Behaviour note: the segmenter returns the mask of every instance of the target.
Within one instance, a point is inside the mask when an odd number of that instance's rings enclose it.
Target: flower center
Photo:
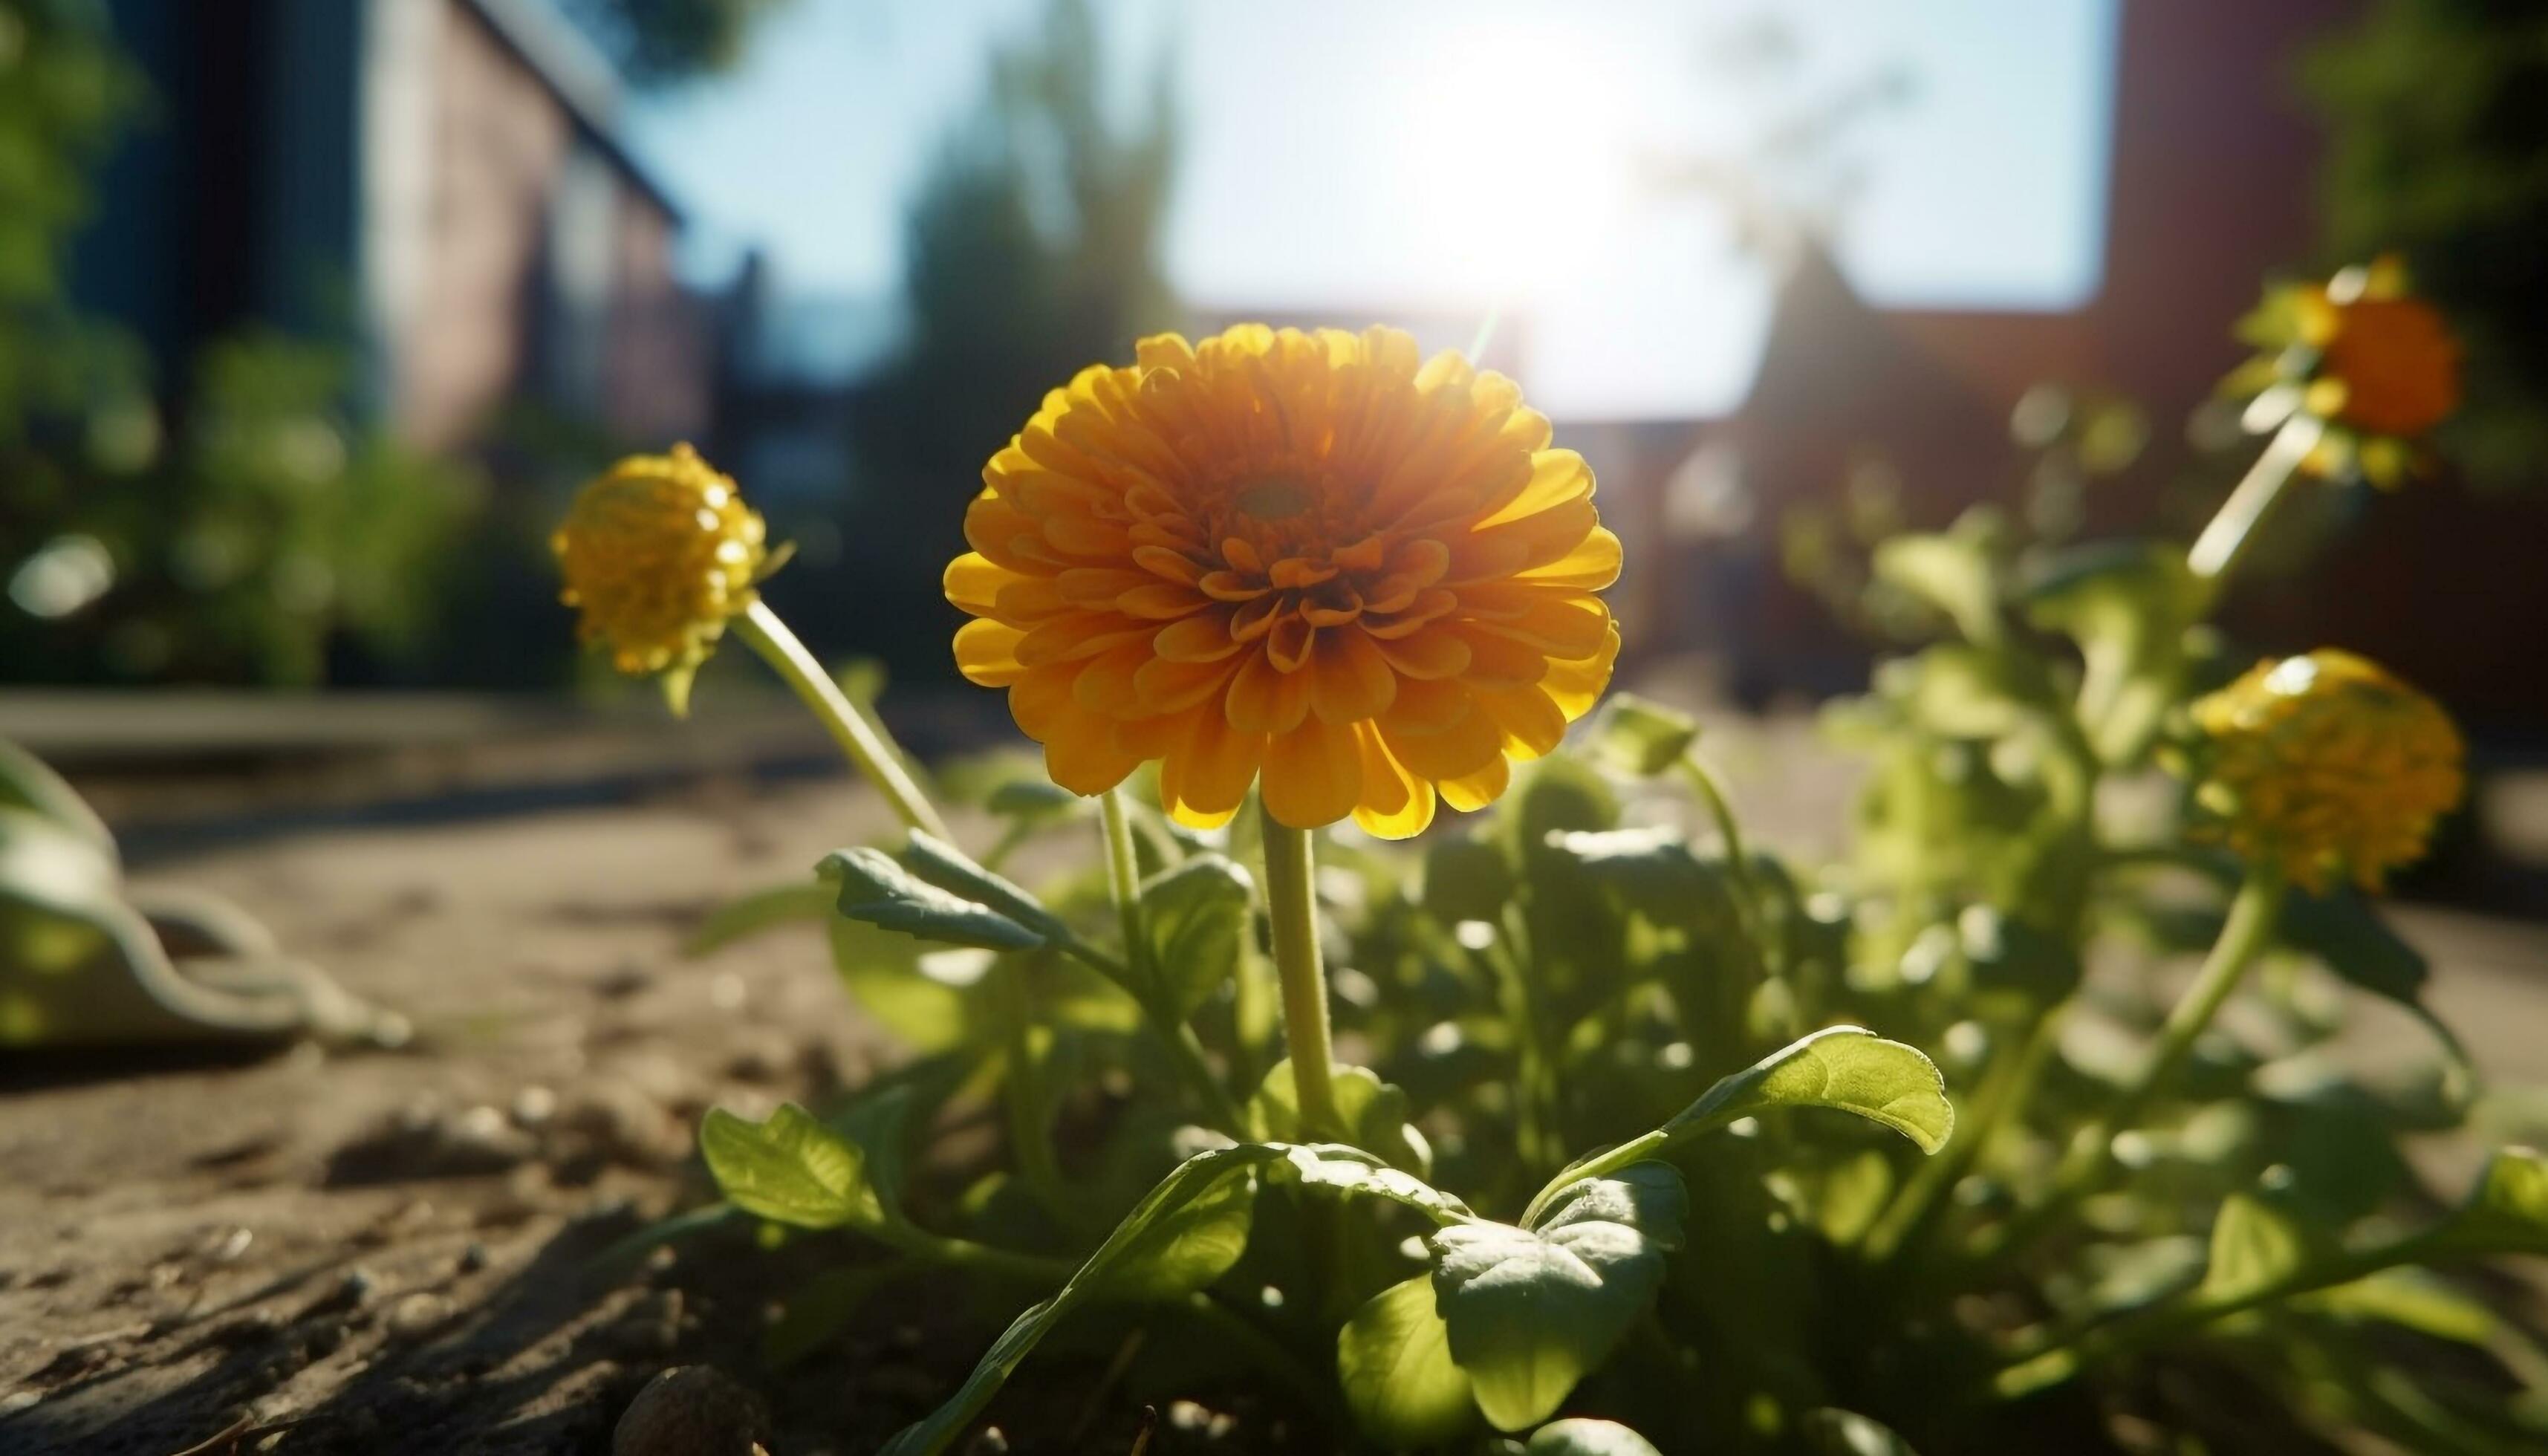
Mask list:
[[[1273,522],[1293,519],[1311,511],[1316,502],[1309,486],[1296,479],[1276,476],[1244,487],[1236,495],[1236,506],[1245,515],[1259,522]]]

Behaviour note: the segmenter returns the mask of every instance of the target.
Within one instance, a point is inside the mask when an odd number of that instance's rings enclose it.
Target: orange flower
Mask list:
[[[2380,296],[2364,289],[2342,302],[2326,288],[2312,288],[2300,297],[2299,330],[2303,339],[2323,351],[2310,403],[2313,410],[2371,434],[2410,438],[2422,434],[2449,416],[2458,405],[2458,346],[2438,314],[2424,302],[2409,296]]]
[[[964,526],[972,548],[946,571],[947,597],[973,617],[955,638],[958,666],[977,684],[1007,688],[1018,725],[1044,746],[1052,780],[1082,795],[1107,791],[1144,761],[1161,762],[1161,797],[1178,822],[1204,828],[1228,821],[1255,779],[1274,819],[1304,829],[1351,816],[1370,833],[1398,839],[1423,830],[1440,799],[1463,811],[1489,804],[1507,786],[1508,761],[1546,755],[1604,688],[1620,638],[1596,592],[1617,578],[1621,544],[1596,519],[1592,472],[1575,452],[1549,448],[1550,428],[1510,382],[1448,351],[1422,363],[1412,338],[1394,329],[1301,331],[1243,324],[1195,345],[1173,334],[1141,340],[1134,367],[1091,366],[1055,393],[988,466]]]

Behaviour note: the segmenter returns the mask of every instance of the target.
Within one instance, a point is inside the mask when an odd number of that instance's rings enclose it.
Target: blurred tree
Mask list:
[[[1172,322],[1173,304],[1155,253],[1173,169],[1172,101],[1164,68],[1157,74],[1141,124],[1122,136],[1107,122],[1099,30],[1087,0],[1051,0],[1038,41],[996,54],[984,103],[951,135],[907,221],[905,287],[911,329],[903,356],[859,396],[852,417],[858,478],[844,525],[851,603],[835,588],[788,605],[799,585],[780,574],[772,592],[828,647],[880,655],[893,668],[942,678],[952,672],[946,639],[958,619],[952,609],[914,611],[915,602],[936,602],[939,572],[960,546],[962,513],[987,460],[1024,423],[1043,395],[1094,361],[1128,361],[1134,339]]]
[[[2393,248],[2406,254],[2416,285],[2447,310],[2466,346],[2466,405],[2452,427],[2451,455],[2476,480],[2495,485],[2539,485],[2548,477],[2548,8],[2533,0],[2380,0],[2354,25],[2326,41],[2305,59],[2305,79],[2331,132],[2321,182],[2328,262],[2349,262]]]
[[[751,34],[761,21],[794,0],[565,0],[565,12],[610,55],[625,79],[643,88],[673,85],[733,68],[745,52]]]
[[[133,393],[139,375],[139,354],[111,331],[79,318],[64,297],[64,248],[72,232],[86,221],[92,202],[87,173],[110,148],[142,99],[141,81],[111,42],[101,6],[93,0],[0,0],[0,450],[22,443],[39,414],[70,415],[102,396]]]
[[[354,360],[344,349],[273,335],[238,336],[206,348],[162,407],[141,348],[115,326],[82,316],[66,297],[63,261],[90,205],[89,176],[148,98],[94,0],[0,0],[0,661],[10,682],[129,680],[317,683],[345,645],[372,656],[403,651],[437,604],[436,579],[475,492],[468,473],[411,456],[349,414]]]

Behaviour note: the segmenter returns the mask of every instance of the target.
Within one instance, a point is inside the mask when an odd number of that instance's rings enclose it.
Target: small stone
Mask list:
[[[0,1397],[0,1418],[22,1412],[41,1403],[43,1397],[36,1391],[20,1390]]]
[[[429,1292],[416,1292],[404,1297],[393,1306],[388,1317],[387,1325],[391,1337],[402,1340],[415,1339],[426,1335],[443,1322],[450,1311],[449,1303],[442,1296]]]
[[[206,1257],[216,1263],[231,1262],[243,1255],[252,1243],[254,1236],[252,1229],[238,1226],[209,1240],[205,1251]]]
[[[641,1390],[621,1417],[613,1434],[612,1456],[750,1456],[762,1436],[767,1435],[768,1415],[759,1398],[711,1366],[681,1366],[662,1371]]]
[[[669,1354],[678,1346],[683,1325],[684,1302],[681,1290],[654,1290],[635,1300],[615,1319],[610,1327],[612,1342],[633,1354]]]
[[[343,1275],[335,1288],[319,1306],[321,1310],[360,1309],[379,1291],[378,1277],[366,1267],[356,1266]]]
[[[464,1247],[459,1260],[459,1270],[464,1273],[473,1273],[485,1269],[491,1261],[491,1254],[486,1244],[473,1240]]]
[[[510,1110],[512,1121],[523,1129],[536,1129],[547,1123],[556,1113],[559,1101],[556,1093],[547,1086],[534,1084],[522,1088],[513,1099]]]

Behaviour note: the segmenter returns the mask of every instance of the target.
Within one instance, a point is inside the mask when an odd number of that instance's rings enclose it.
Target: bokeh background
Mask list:
[[[2258,651],[2338,642],[2390,662],[2455,707],[2478,743],[2477,804],[2422,890],[2538,912],[2534,870],[2548,862],[2548,21],[2535,6],[2463,0],[1828,0],[1828,4],[1078,0],[0,0],[0,733],[96,779],[123,821],[509,793],[662,763],[661,710],[577,656],[546,534],[573,487],[621,452],[691,440],[733,473],[798,554],[769,594],[820,653],[889,684],[884,711],[931,754],[1002,734],[998,702],[954,679],[937,581],[982,463],[1052,384],[1160,327],[1389,321],[1513,374],[1598,471],[1605,512],[1627,541],[1624,676],[1731,709],[1786,708],[1862,684],[1888,624],[1862,590],[1869,543],[1994,501],[2048,539],[2199,524],[2251,451],[2210,395],[2242,351],[2230,329],[2266,282],[2397,249],[2467,339],[2468,407],[2439,442],[2446,465],[2395,495],[2326,488],[2284,514],[2229,624]],[[745,661],[712,667],[682,754],[820,763]]]

